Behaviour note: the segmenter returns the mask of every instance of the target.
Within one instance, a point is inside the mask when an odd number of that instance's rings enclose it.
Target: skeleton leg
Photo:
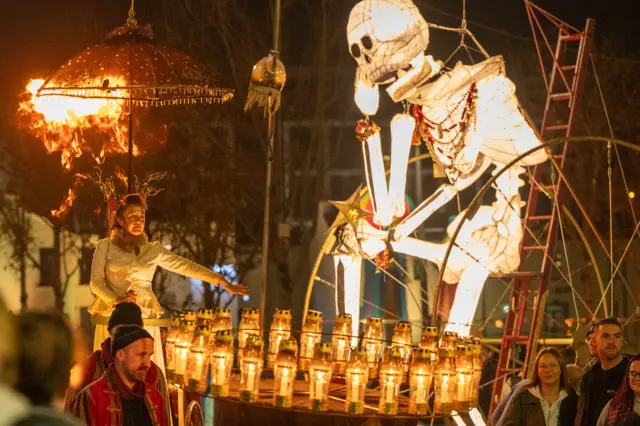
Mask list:
[[[361,293],[362,259],[358,256],[346,255],[336,255],[334,259],[336,278],[336,313],[347,313],[351,315],[352,319],[352,343],[357,345],[357,339],[359,332]]]
[[[452,331],[458,333],[462,338],[470,335],[470,327],[474,318],[480,296],[485,283],[489,275],[489,271],[487,265],[483,265],[472,259],[468,267],[464,272],[456,290],[454,302],[450,312],[448,322],[444,331]]]
[[[374,220],[384,226],[390,224],[392,220],[392,211],[390,207],[384,163],[381,145],[381,141],[380,132],[376,132],[367,139],[362,145],[367,184],[371,198],[374,211]]]

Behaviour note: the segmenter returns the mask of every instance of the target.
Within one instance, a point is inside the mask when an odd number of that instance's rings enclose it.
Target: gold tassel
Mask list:
[[[264,115],[265,117],[270,110],[271,113],[275,112],[279,109],[281,100],[281,92],[275,89],[251,83],[249,87],[247,99],[244,109],[245,112],[256,106],[264,108]]]

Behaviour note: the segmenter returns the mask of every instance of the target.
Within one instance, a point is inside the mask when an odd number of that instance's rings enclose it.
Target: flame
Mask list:
[[[109,94],[113,99],[82,97],[89,94],[79,90],[60,91],[55,95],[39,95],[38,92],[46,82],[42,79],[31,79],[26,87],[25,99],[20,103],[18,111],[19,124],[40,139],[49,153],[61,151],[61,163],[65,170],[71,170],[74,160],[85,153],[89,153],[97,164],[102,164],[109,154],[126,154],[128,150],[128,120],[129,104],[125,99],[129,96],[129,91],[117,87],[127,85],[122,77],[109,76],[104,78],[109,81],[112,88]],[[161,126],[155,129],[147,129],[139,132],[133,146],[133,153],[136,157],[149,151],[152,146],[161,145],[166,139],[166,126]],[[134,128],[139,126],[139,117],[145,114],[147,109],[136,106],[136,110],[141,112],[134,115]]]
[[[77,190],[83,186],[86,181],[89,177],[89,175],[83,174],[76,174],[73,186],[68,189],[68,193],[59,208],[51,211],[52,216],[57,218],[62,219],[67,215],[71,208],[77,196]]]

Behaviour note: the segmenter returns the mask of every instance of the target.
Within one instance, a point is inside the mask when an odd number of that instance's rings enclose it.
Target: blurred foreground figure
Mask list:
[[[17,371],[17,344],[16,335],[14,327],[14,317],[7,309],[1,297],[0,298],[0,426],[9,426],[14,424],[19,419],[27,415],[29,409],[27,400],[16,392],[13,388],[15,384]]]

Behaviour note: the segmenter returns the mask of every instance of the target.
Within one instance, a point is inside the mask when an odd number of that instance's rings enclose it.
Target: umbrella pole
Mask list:
[[[266,154],[267,155],[265,194],[264,216],[263,229],[263,243],[261,265],[261,281],[260,306],[261,328],[264,332],[266,313],[268,275],[268,257],[270,232],[270,202],[271,194],[272,168],[274,149],[274,127],[275,113],[271,109],[271,97],[269,100],[268,125],[268,142]]]
[[[128,126],[128,194],[131,194],[133,191],[133,103],[130,97],[129,103]]]

